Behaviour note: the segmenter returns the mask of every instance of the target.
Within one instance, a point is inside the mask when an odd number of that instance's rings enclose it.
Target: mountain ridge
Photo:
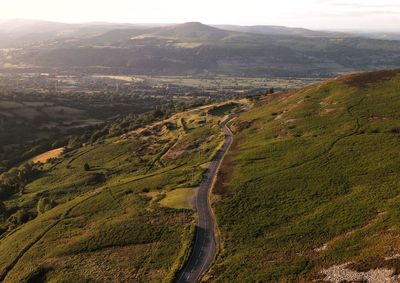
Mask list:
[[[0,55],[0,66],[18,66],[21,71],[25,65],[34,68],[76,68],[88,70],[117,72],[122,74],[167,75],[217,73],[215,74],[234,75],[300,77],[332,77],[344,72],[395,68],[400,66],[400,41],[378,40],[344,34],[323,34],[294,29],[279,31],[283,28],[278,27],[278,34],[265,34],[223,30],[196,22],[191,22],[183,24],[153,27],[147,26],[114,26],[81,28],[67,32],[50,33],[48,37],[44,34],[28,35],[19,39],[14,47],[23,47],[23,51],[16,49]],[[2,47],[7,47],[12,40],[7,39],[7,33]],[[304,32],[308,35],[298,35]]]

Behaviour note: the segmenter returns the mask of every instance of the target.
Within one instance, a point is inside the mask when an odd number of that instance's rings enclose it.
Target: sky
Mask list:
[[[335,30],[360,30],[400,32],[400,0],[247,0],[0,0],[0,19],[36,19],[63,22],[90,22],[95,21],[137,23],[180,23],[192,21],[197,21],[207,24],[269,25],[281,25],[295,27],[302,27],[320,30],[324,29]]]

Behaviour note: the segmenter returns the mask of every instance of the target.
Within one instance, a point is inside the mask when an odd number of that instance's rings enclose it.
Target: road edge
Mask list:
[[[213,219],[214,227],[214,233],[216,248],[216,252],[213,258],[213,262],[210,265],[199,278],[200,283],[202,280],[208,273],[213,266],[213,264],[221,252],[221,246],[220,242],[221,234],[218,224],[215,212],[212,205],[211,198],[212,194],[217,182],[221,167],[233,143],[234,139],[233,140],[234,135],[232,131],[229,126],[232,121],[236,119],[240,112],[239,113],[235,113],[228,116],[222,123],[225,122],[225,126],[231,134],[232,140],[228,147],[219,164],[216,171],[216,175],[214,176],[212,184],[210,189],[208,193],[208,203],[211,214]]]

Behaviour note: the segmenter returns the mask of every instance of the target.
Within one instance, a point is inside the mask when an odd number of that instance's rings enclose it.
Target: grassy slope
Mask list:
[[[400,273],[400,259],[387,260],[383,258],[400,253],[400,213],[400,161],[398,157],[398,149],[400,145],[400,117],[398,111],[400,104],[400,72],[380,72],[349,76],[308,87],[295,93],[280,95],[263,103],[241,116],[235,124],[235,144],[225,160],[216,191],[223,198],[214,205],[222,235],[223,248],[211,273],[218,282],[252,282],[260,280],[264,282],[307,282],[321,278],[320,269],[334,265],[354,261],[359,269],[369,269],[382,266],[393,267]],[[326,249],[317,249],[326,244]]]
[[[34,211],[39,198],[45,196],[57,202],[57,206],[16,229],[0,240],[0,275],[7,275],[4,282],[20,282],[28,279],[45,280],[52,282],[121,281],[161,282],[169,280],[185,252],[182,247],[187,248],[193,232],[191,227],[194,217],[192,209],[176,209],[164,207],[159,204],[161,197],[178,188],[186,188],[190,190],[198,184],[204,169],[204,164],[208,162],[223,138],[217,124],[219,117],[206,116],[207,108],[195,111],[179,114],[163,123],[148,127],[146,135],[134,133],[117,139],[106,140],[103,144],[90,145],[64,155],[59,159],[43,166],[45,172],[41,178],[27,185],[23,194],[8,201],[6,205],[13,203],[28,210]],[[184,120],[185,130],[180,129],[177,122]],[[82,170],[86,161],[90,166],[90,171]]]
[[[166,195],[160,202],[161,205],[166,207],[177,208],[185,208],[189,209],[193,207],[192,206],[193,198],[196,192],[196,190],[189,188],[181,188],[168,192]]]

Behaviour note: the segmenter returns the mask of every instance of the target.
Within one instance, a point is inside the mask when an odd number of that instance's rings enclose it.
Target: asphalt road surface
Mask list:
[[[225,135],[225,140],[223,145],[213,158],[201,183],[195,200],[195,205],[198,215],[198,221],[196,229],[196,233],[194,243],[189,259],[183,268],[178,274],[175,281],[179,283],[193,282],[197,282],[203,273],[206,272],[212,263],[216,252],[215,225],[214,220],[209,202],[209,195],[213,182],[216,177],[219,166],[226,152],[232,143],[233,139],[233,135],[227,125],[236,115],[232,114],[225,120],[220,125]]]

